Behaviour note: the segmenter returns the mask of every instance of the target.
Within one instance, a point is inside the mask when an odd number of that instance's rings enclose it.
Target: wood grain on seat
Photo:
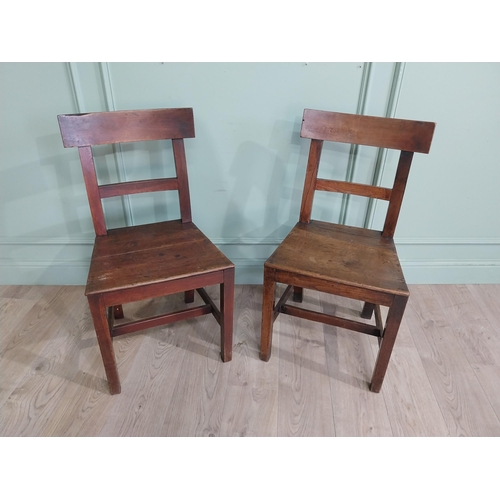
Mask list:
[[[96,238],[86,289],[86,295],[126,289],[133,283],[135,287],[158,283],[166,282],[188,277],[194,273],[200,274],[232,268],[234,264],[192,223],[182,223],[179,219],[165,222],[108,230],[108,236],[100,236]]]
[[[283,271],[294,272],[313,278],[322,279],[341,284],[357,286],[387,293],[405,295],[409,294],[393,240],[380,236],[382,232],[312,220],[308,225],[299,221],[267,261],[265,265]],[[370,273],[366,273],[366,268],[370,268]]]

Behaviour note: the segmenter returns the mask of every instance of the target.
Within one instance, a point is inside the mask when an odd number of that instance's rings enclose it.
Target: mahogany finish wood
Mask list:
[[[374,326],[345,318],[341,318],[293,306],[286,305],[282,305],[278,312],[301,318],[319,322],[355,331],[377,337],[381,337],[382,333],[381,330]]]
[[[150,180],[135,181],[104,185],[99,187],[99,193],[101,198],[120,196],[148,192],[152,192],[166,190],[178,190],[178,184],[177,179],[152,179]]]
[[[380,199],[389,201],[393,190],[375,186],[370,186],[361,184],[342,181],[337,181],[321,179],[317,179],[315,190],[319,190],[333,192],[338,192],[355,195]]]
[[[61,130],[64,147],[77,147],[121,143],[173,139],[195,138],[193,112],[191,108],[169,109],[132,110],[76,114],[59,115],[58,119]]]
[[[267,362],[271,355],[273,323],[280,313],[339,327],[378,337],[380,347],[370,385],[370,391],[379,392],[381,388],[409,295],[393,239],[414,152],[429,153],[435,123],[338,113],[305,109],[300,137],[311,139],[299,221],[266,262],[264,268],[263,301],[260,358]],[[324,140],[400,150],[400,157],[392,189],[335,180],[318,179],[318,171]],[[333,223],[310,220],[315,190],[346,193],[385,200],[389,203],[383,231],[352,227]],[[375,325],[292,306],[285,304],[293,291],[293,301],[302,302],[304,288],[359,300],[364,303],[360,316],[369,320],[375,311]],[[274,295],[277,282],[289,285],[276,305]],[[382,320],[380,305],[389,307],[386,323]]]
[[[151,328],[182,320],[204,315],[212,313],[212,309],[211,306],[205,305],[192,307],[181,311],[179,311],[168,313],[150,318],[135,321],[113,327],[111,334],[114,337],[134,332],[142,329]]]
[[[305,109],[300,137],[316,140],[337,142],[370,146],[406,151],[425,153],[429,152],[435,127],[434,123],[428,122],[369,116]]]
[[[224,362],[232,360],[234,283],[234,266],[196,226],[192,221],[184,138],[194,138],[194,121],[192,108],[88,113],[58,116],[64,147],[78,147],[96,236],[85,293],[88,300],[111,394],[120,393],[121,389],[112,342],[112,337],[212,313],[221,327],[221,357]],[[92,150],[94,145],[172,139],[176,178],[152,179],[103,185],[98,185]],[[181,219],[107,230],[101,199],[105,198],[164,190],[178,190]],[[183,292],[185,303],[194,303],[194,289],[197,289],[205,304],[117,325],[113,321],[124,317],[122,304]],[[202,287],[220,285],[220,307],[211,299]]]

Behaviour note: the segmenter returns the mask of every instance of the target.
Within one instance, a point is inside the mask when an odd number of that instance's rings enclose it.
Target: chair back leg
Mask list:
[[[295,286],[293,288],[293,296],[292,300],[295,302],[302,303],[303,299],[303,288]]]
[[[375,305],[369,302],[365,302],[360,316],[365,319],[371,319],[375,306]]]
[[[123,319],[124,317],[124,315],[122,305],[117,305],[113,307],[113,313],[114,319]]]
[[[231,361],[232,357],[233,331],[234,301],[234,268],[225,269],[223,281],[220,286],[221,326],[221,357],[223,362]]]
[[[272,272],[265,268],[264,272],[263,295],[261,334],[260,359],[267,362],[270,358],[272,345],[272,332],[274,320],[274,307],[275,285],[274,277]]]

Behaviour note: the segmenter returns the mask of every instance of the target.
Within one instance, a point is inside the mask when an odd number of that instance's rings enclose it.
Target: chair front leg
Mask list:
[[[392,351],[403,316],[408,299],[408,297],[402,296],[396,296],[388,312],[384,334],[381,342],[380,347],[371,381],[370,390],[377,393],[380,392],[386,372]]]
[[[108,322],[107,309],[103,304],[102,298],[96,296],[88,296],[88,301],[101,353],[108,382],[109,388],[111,394],[119,394],[121,389],[113,347],[111,333]]]
[[[264,272],[263,294],[262,303],[262,316],[261,333],[260,360],[267,361],[270,359],[272,344],[272,334],[273,326],[275,286],[274,272],[265,267]]]
[[[224,280],[220,287],[221,326],[221,357],[223,362],[231,361],[232,357],[233,332],[234,310],[234,268],[231,268],[224,270]]]

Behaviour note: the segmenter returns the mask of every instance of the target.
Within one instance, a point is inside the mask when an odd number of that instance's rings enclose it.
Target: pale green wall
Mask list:
[[[186,141],[194,222],[236,263],[238,283],[260,283],[264,261],[297,220],[309,142],[298,137],[304,107],[434,121],[438,123],[430,155],[416,155],[396,236],[398,249],[409,283],[500,282],[499,162],[500,154],[500,64],[284,63],[108,63],[1,63],[0,68],[0,190],[1,210],[0,233],[0,282],[18,284],[85,283],[94,234],[76,150],[63,150],[56,119],[58,113],[161,107],[194,107],[196,138]],[[326,146],[322,166],[323,174],[365,182],[379,176],[386,185],[393,173],[395,156],[389,153],[377,165],[375,149],[361,147],[354,163],[350,163],[347,146]],[[111,173],[101,179],[138,178],[137,166],[152,158],[154,163],[145,173],[155,175],[172,170],[171,150],[160,151],[156,145],[145,144],[114,151],[103,147],[98,162]],[[176,201],[157,193],[107,201],[105,209],[112,226],[132,220],[135,224],[177,216]],[[369,206],[366,199],[319,193],[312,216],[379,228],[383,214],[383,202]]]

